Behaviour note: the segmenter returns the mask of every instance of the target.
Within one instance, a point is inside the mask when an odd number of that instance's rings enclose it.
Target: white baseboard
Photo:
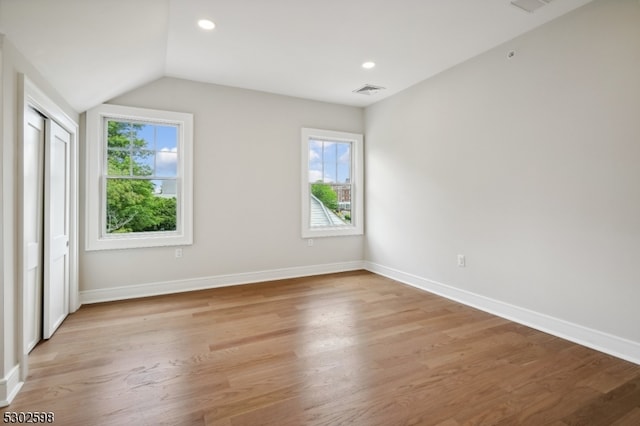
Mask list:
[[[4,407],[8,406],[17,394],[22,387],[23,383],[20,379],[20,370],[19,365],[15,365],[9,372],[6,376],[0,379],[0,407]]]
[[[433,293],[478,309],[582,345],[640,365],[640,343],[596,330],[510,304],[483,296],[378,264],[366,261],[364,266],[366,270],[395,280],[428,292]]]
[[[277,280],[365,269],[369,271],[487,312],[579,344],[640,365],[640,343],[527,309],[460,289],[441,283],[368,261],[352,261],[346,262],[279,269],[169,281],[142,284],[103,289],[80,291],[80,299],[83,304],[87,304],[152,296]],[[0,384],[0,405],[3,400],[2,386],[9,383],[8,379],[1,379]],[[18,390],[18,375],[15,381]]]
[[[342,272],[364,269],[364,261],[345,262],[306,266],[224,275],[213,276],[189,279],[149,283],[101,289],[80,291],[80,299],[82,304],[87,304],[128,299],[200,290],[237,285],[308,276]]]

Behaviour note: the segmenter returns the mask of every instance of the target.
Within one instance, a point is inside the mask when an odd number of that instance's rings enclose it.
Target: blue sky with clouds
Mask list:
[[[149,150],[148,155],[144,159],[140,159],[141,164],[146,164],[152,168],[156,177],[177,177],[177,162],[178,158],[177,147],[178,140],[177,135],[178,128],[176,126],[152,124],[144,124],[142,128],[137,133],[137,138],[145,140],[146,144],[145,148]]]
[[[324,141],[311,139],[309,142],[309,182],[314,183],[320,181],[327,183],[343,183],[350,182],[351,172],[351,143],[345,142]]]

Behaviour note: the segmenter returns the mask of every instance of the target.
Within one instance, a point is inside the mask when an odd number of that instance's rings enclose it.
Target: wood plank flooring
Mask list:
[[[52,411],[59,425],[209,425],[214,426],[361,425],[365,426],[422,425],[640,425],[640,366],[630,363],[363,271],[359,271],[86,306],[68,318],[52,339],[37,346],[30,356],[30,376],[16,399],[4,411]]]

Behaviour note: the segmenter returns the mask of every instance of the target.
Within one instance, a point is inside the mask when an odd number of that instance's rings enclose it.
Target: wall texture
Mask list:
[[[301,238],[300,161],[300,133],[302,126],[360,133],[364,130],[364,109],[317,102],[247,90],[169,78],[163,78],[112,100],[108,103],[194,113],[194,245],[184,247],[182,258],[176,260],[173,247],[145,249],[81,252],[80,286],[83,292],[142,284],[202,278],[359,261],[363,260],[363,236],[316,239],[312,248]]]
[[[372,264],[450,289],[483,297],[640,344],[640,275],[638,267],[640,256],[640,3],[635,0],[601,0],[590,4],[366,109],[366,259]],[[458,253],[466,256],[467,266],[461,269],[455,264]]]

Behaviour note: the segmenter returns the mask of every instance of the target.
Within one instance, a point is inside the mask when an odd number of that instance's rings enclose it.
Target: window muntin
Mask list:
[[[303,170],[302,195],[302,238],[345,235],[358,235],[363,233],[362,214],[362,135],[316,129],[302,128],[302,166]]]
[[[87,237],[86,250],[184,245],[192,243],[192,150],[193,118],[191,114],[109,105],[102,105],[87,112]]]

